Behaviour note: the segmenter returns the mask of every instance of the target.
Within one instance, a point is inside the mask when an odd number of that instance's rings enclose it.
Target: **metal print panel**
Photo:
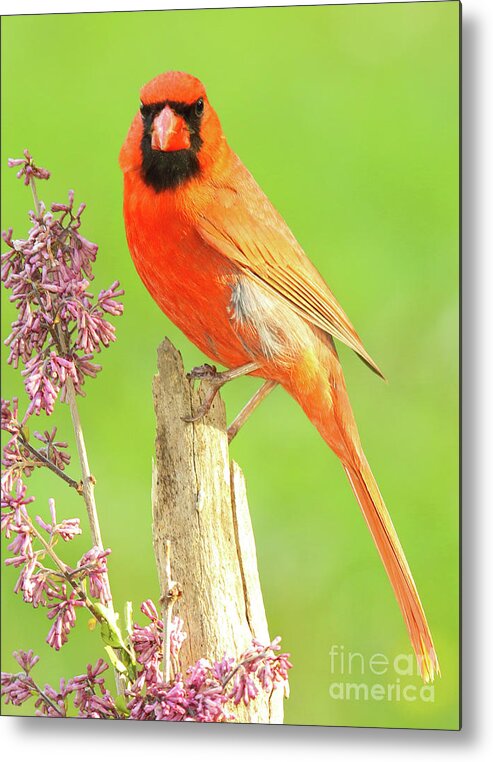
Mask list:
[[[9,715],[110,719],[455,729],[460,728],[459,619],[459,146],[460,3],[449,2],[30,16],[2,18],[2,338],[2,713]]]

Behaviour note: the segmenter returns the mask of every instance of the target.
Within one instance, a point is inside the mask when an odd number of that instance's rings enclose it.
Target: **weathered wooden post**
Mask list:
[[[166,338],[158,348],[158,372],[154,379],[153,390],[157,427],[155,462],[153,468],[153,541],[162,594],[166,591],[166,543],[170,540],[172,549],[172,575],[181,587],[182,595],[176,602],[175,611],[184,621],[188,636],[182,648],[183,668],[202,657],[214,659],[229,655],[238,655],[249,646],[254,636],[266,644],[270,641],[258,574],[255,544],[248,507],[244,477],[238,465],[229,461],[224,404],[218,394],[210,411],[201,421],[191,424],[181,420],[196,410],[203,396],[186,378],[181,355]],[[283,689],[276,689],[269,697],[262,694],[247,707],[239,707],[237,713],[239,722],[283,723]]]

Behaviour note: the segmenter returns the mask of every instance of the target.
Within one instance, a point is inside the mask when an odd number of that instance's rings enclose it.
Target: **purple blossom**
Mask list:
[[[66,717],[66,698],[67,696],[63,679],[60,683],[60,689],[57,691],[48,684],[44,686],[42,693],[40,693],[40,689],[36,686],[38,696],[35,702],[36,716],[59,717]]]
[[[76,620],[76,608],[86,604],[77,598],[74,591],[67,596],[66,584],[62,584],[60,593],[55,593],[54,598],[60,602],[55,602],[49,605],[48,618],[54,620],[47,637],[46,642],[57,651],[67,642],[70,630],[75,626]]]
[[[107,558],[110,554],[111,550],[102,550],[98,547],[94,547],[82,556],[77,565],[77,570],[80,570],[80,578],[87,577],[89,581],[89,591],[91,596],[100,600],[103,605],[109,605],[112,600],[108,579]]]
[[[36,608],[40,606],[48,606],[48,618],[55,620],[50,630],[48,642],[58,650],[66,640],[69,631],[75,621],[75,607],[84,603],[75,599],[73,594],[68,598],[65,586],[60,584],[61,575],[60,571],[47,568],[41,563],[47,553],[46,547],[42,545],[37,551],[34,544],[37,539],[26,506],[34,499],[26,496],[26,487],[19,478],[16,487],[15,494],[7,493],[2,498],[2,530],[10,541],[8,548],[13,555],[5,560],[5,564],[20,569],[19,576],[14,587],[14,593],[21,593],[24,601]],[[79,519],[70,519],[57,523],[54,500],[49,500],[52,523],[48,524],[38,516],[37,523],[48,535],[49,547],[59,537],[67,541],[80,534]],[[91,570],[82,572],[78,575],[76,570],[66,569],[76,578],[89,574]]]
[[[219,682],[223,684],[225,683],[227,679],[232,673],[235,666],[235,659],[232,657],[228,657],[224,656],[223,659],[215,662],[212,668],[212,674],[215,679]]]
[[[50,574],[50,570],[43,568],[36,557],[25,562],[22,567],[21,572],[14,588],[14,593],[22,592],[24,602],[29,603],[35,608],[41,605],[45,606],[49,600],[55,596],[59,591],[59,586],[53,583]]]
[[[146,659],[139,658],[141,668],[133,684],[126,689],[124,699],[126,707],[116,703],[105,684],[104,675],[109,666],[100,658],[94,666],[88,665],[86,672],[67,681],[61,681],[59,691],[46,684],[42,691],[31,678],[30,672],[38,660],[32,652],[16,654],[16,658],[24,672],[17,675],[2,673],[2,694],[6,703],[22,703],[31,697],[35,699],[38,713],[53,716],[66,716],[69,698],[81,718],[111,719],[128,717],[135,720],[179,722],[224,722],[236,719],[230,705],[248,704],[262,691],[269,693],[276,684],[286,683],[290,665],[287,654],[279,654],[279,637],[266,647],[256,640],[238,659],[227,657],[214,663],[201,658],[183,675],[177,671],[170,682],[166,683],[160,670],[149,668],[149,662],[154,662],[160,648],[152,646]],[[162,628],[155,606],[149,599],[140,607],[152,623],[145,628],[134,625],[133,642],[142,642],[143,630],[147,633],[147,641],[154,641],[150,635]],[[175,628],[182,633],[182,624]]]
[[[231,696],[233,702],[237,705],[242,702],[246,705],[249,705],[250,700],[255,699],[258,693],[258,689],[251,674],[243,670],[234,678],[234,685]]]
[[[58,536],[66,542],[72,540],[76,536],[82,533],[80,526],[80,520],[77,518],[62,520],[61,524],[57,522],[55,506],[55,501],[51,498],[48,500],[52,523],[48,525],[41,517],[37,516],[36,519],[37,523],[49,534],[51,539]]]
[[[156,607],[151,599],[148,599],[141,604],[141,610],[143,614],[147,617],[153,622],[159,621],[159,616]],[[161,629],[162,627],[162,621],[161,623]]]
[[[73,539],[76,535],[80,535],[82,531],[80,527],[80,519],[76,518],[69,519],[65,519],[54,527],[54,533],[60,536],[63,541],[67,542]]]
[[[43,433],[35,431],[34,436],[43,443],[43,447],[38,450],[43,455],[62,471],[69,465],[71,458],[69,453],[63,452],[68,446],[67,442],[61,441],[56,441],[56,436],[57,428],[53,426],[51,433],[47,431]]]
[[[20,706],[32,697],[36,695],[36,691],[35,684],[29,676],[23,675],[18,675],[1,672],[1,691],[6,704],[11,704],[15,706]]]
[[[24,158],[20,159],[8,159],[8,166],[11,167],[20,166],[21,168],[17,173],[17,177],[20,178],[24,176],[24,184],[28,185],[32,176],[33,177],[39,179],[49,179],[50,175],[50,172],[44,168],[38,167],[33,162],[32,157],[27,149],[24,150]]]
[[[74,693],[74,705],[79,711],[79,717],[84,718],[100,718],[104,719],[115,718],[119,716],[114,700],[109,691],[106,689],[104,679],[100,676],[108,669],[108,665],[100,658],[95,666],[88,665],[86,674],[80,675],[68,681],[66,688],[66,694]]]
[[[98,296],[98,303],[103,311],[115,316],[121,315],[123,311],[123,305],[116,300],[124,294],[124,290],[120,288],[120,282],[117,280],[106,290],[101,291]]]
[[[291,666],[287,654],[279,654],[279,637],[266,646],[255,640],[250,647],[236,660],[232,657],[226,657],[213,663],[205,659],[200,659],[187,670],[184,678],[177,669],[179,650],[185,637],[182,620],[175,616],[171,633],[172,651],[175,673],[170,683],[165,683],[161,668],[163,624],[152,601],[148,600],[141,607],[142,612],[150,619],[150,624],[144,627],[134,625],[132,641],[138,662],[142,668],[128,693],[128,708],[131,719],[150,720],[211,722],[222,722],[235,718],[228,708],[229,703],[247,705],[258,696],[260,691],[270,692],[275,685],[287,684],[288,671]]]
[[[1,685],[2,683],[2,693],[6,704],[10,703],[17,706],[21,705],[30,699],[35,699],[35,703],[36,715],[40,716],[61,717],[66,717],[66,712],[65,703],[63,695],[56,691],[47,684],[43,691],[40,689],[30,676],[23,674],[16,675],[2,672]]]
[[[60,584],[61,579],[69,577],[74,585],[88,577],[90,594],[107,604],[111,601],[107,577],[106,558],[109,552],[94,548],[84,555],[75,570],[65,565],[60,568],[46,568],[42,562],[48,554],[47,546],[52,549],[58,538],[68,542],[81,533],[79,518],[57,521],[54,499],[49,500],[51,523],[47,523],[40,516],[36,517],[37,524],[48,536],[46,544],[41,544],[26,507],[35,499],[26,495],[26,487],[20,478],[13,492],[2,492],[2,530],[10,541],[8,548],[13,555],[5,559],[6,564],[20,570],[14,589],[14,593],[21,593],[24,601],[35,607],[48,606],[48,619],[54,619],[47,641],[58,651],[66,641],[68,634],[75,621],[75,608],[87,604],[74,592],[68,595],[65,584]]]
[[[204,658],[201,658],[191,667],[187,671],[188,678],[187,682],[189,686],[198,690],[205,682],[211,672],[212,668],[210,661]]]
[[[47,415],[52,415],[59,390],[47,373],[48,364],[43,361],[41,355],[36,355],[25,362],[25,369],[20,373],[25,379],[25,388],[31,402],[28,408],[28,415],[34,414],[39,415],[43,409]]]
[[[29,673],[39,660],[39,656],[35,655],[31,648],[28,652],[21,650],[14,652],[13,655],[23,671],[27,674]]]
[[[19,706],[31,699],[35,700],[36,715],[40,715],[61,717],[66,715],[64,685],[62,681],[59,693],[47,684],[43,691],[31,677],[30,673],[40,659],[31,649],[28,653],[24,651],[14,652],[13,655],[23,672],[15,674],[2,672],[1,679],[1,690],[5,703]]]
[[[36,499],[32,496],[26,497],[27,488],[21,479],[18,479],[16,483],[14,494],[10,492],[2,492],[1,503],[2,509],[7,508],[11,512],[15,513],[31,503]],[[5,536],[10,537],[10,533]]]
[[[146,670],[151,671],[156,674],[160,673],[160,662],[162,655],[163,621],[159,619],[157,611],[152,601],[148,598],[141,606],[141,612],[151,620],[151,624],[143,627],[135,623],[132,638],[132,642],[135,652],[137,660]]]
[[[276,654],[280,649],[280,638],[276,638],[267,647],[254,638],[251,648],[244,652],[240,658],[238,667],[233,669],[229,676],[223,677],[223,685],[226,685],[233,677],[233,686],[231,690],[230,697],[236,705],[242,702],[246,705],[257,696],[260,687],[265,691],[270,691],[277,684],[284,684],[286,691],[287,687],[288,671],[291,667],[288,654]]]
[[[82,387],[87,376],[94,377],[102,367],[93,362],[94,355],[115,340],[115,329],[104,315],[118,316],[122,314],[123,306],[118,300],[124,293],[117,280],[96,298],[87,290],[93,277],[92,268],[99,247],[80,234],[81,216],[85,208],[84,203],[74,210],[74,193],[70,190],[67,204],[53,204],[50,213],[43,208],[38,212],[30,214],[31,227],[27,239],[15,240],[11,229],[2,234],[8,249],[2,256],[2,280],[6,288],[11,291],[10,301],[17,307],[18,314],[6,343],[10,348],[8,362],[17,368],[20,362],[25,366],[22,373],[30,402],[28,414],[52,413],[59,394],[65,401],[68,380],[72,382],[77,394],[83,394]],[[27,185],[34,178],[49,178],[48,172],[35,166],[29,153],[25,151],[25,159],[9,160],[9,166],[20,166],[18,177],[24,176]]]
[[[19,426],[17,419],[18,415],[18,399],[14,397],[11,402],[2,398],[1,403],[1,429],[6,431],[13,435],[17,434]]]
[[[12,400],[12,409],[10,409],[10,401],[2,399],[2,429],[12,435],[3,448],[2,459],[2,464],[3,468],[1,480],[2,490],[2,500],[9,500],[8,495],[14,488],[15,483],[23,476],[29,476],[34,467],[31,461],[30,456],[23,444],[22,427],[18,420],[18,408],[17,399]]]
[[[17,567],[34,557],[34,553],[32,545],[33,534],[32,529],[27,512],[25,508],[25,503],[22,503],[12,511],[12,517],[8,525],[9,534],[14,534],[12,541],[7,548],[14,554],[14,558],[6,558],[5,564]]]

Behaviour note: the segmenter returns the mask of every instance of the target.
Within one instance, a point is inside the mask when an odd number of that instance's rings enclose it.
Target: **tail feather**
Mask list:
[[[283,387],[296,399],[325,441],[341,461],[375,543],[398,601],[417,659],[422,677],[425,682],[431,682],[440,669],[431,634],[415,583],[391,519],[363,451],[347,391],[342,370],[333,341],[327,337],[319,337],[312,354],[307,353],[305,360],[290,368],[289,375],[281,380]],[[319,363],[324,367],[318,373]]]
[[[440,671],[439,665],[431,634],[413,577],[392,522],[368,463],[363,459],[358,467],[344,466],[346,472],[393,588],[403,616],[424,682],[431,682]]]

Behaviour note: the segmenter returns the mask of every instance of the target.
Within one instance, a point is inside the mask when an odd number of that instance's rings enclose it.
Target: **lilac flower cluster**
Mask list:
[[[67,442],[60,441],[56,441],[57,428],[53,427],[51,432],[46,431],[42,433],[35,431],[34,435],[38,440],[42,442],[44,446],[40,448],[38,452],[51,462],[58,468],[63,471],[67,465],[69,465],[71,458],[70,454],[64,451],[68,446]]]
[[[2,500],[9,501],[9,493],[16,489],[16,482],[29,477],[35,468],[46,466],[54,470],[72,486],[80,489],[79,485],[63,473],[66,467],[70,462],[70,455],[65,451],[68,443],[56,440],[57,428],[53,427],[51,432],[46,431],[42,433],[35,431],[33,436],[45,445],[37,449],[30,444],[27,423],[29,416],[25,415],[22,421],[18,421],[18,399],[14,397],[12,401],[1,399],[1,429],[11,436],[3,447],[1,484],[2,494]]]
[[[19,313],[6,342],[10,347],[9,361],[15,368],[21,363],[29,404],[24,415],[19,414],[18,399],[1,401],[1,427],[9,436],[2,455],[2,530],[11,541],[8,548],[12,555],[5,563],[20,570],[14,590],[34,607],[45,606],[52,625],[46,641],[57,650],[62,647],[75,623],[77,609],[85,606],[90,609],[92,605],[83,585],[87,582],[90,597],[106,606],[112,603],[107,574],[107,551],[94,547],[82,556],[75,569],[69,568],[55,553],[57,541],[69,542],[81,533],[79,518],[57,521],[54,500],[49,501],[51,521],[45,522],[40,516],[32,517],[27,508],[34,498],[27,497],[25,481],[37,467],[48,467],[81,493],[81,484],[64,473],[71,460],[65,442],[58,440],[56,427],[33,435],[42,444],[36,448],[30,439],[28,423],[30,416],[44,411],[51,415],[57,396],[66,397],[69,386],[81,395],[85,375],[95,375],[99,367],[92,362],[94,354],[115,339],[114,327],[104,318],[104,314],[121,315],[123,308],[118,299],[123,293],[116,281],[94,299],[87,289],[92,276],[91,266],[97,255],[97,246],[83,237],[80,232],[82,205],[74,212],[74,194],[70,191],[68,204],[54,204],[49,214],[38,200],[34,179],[49,179],[49,172],[35,165],[27,150],[23,159],[10,160],[8,165],[20,167],[17,176],[32,187],[36,210],[30,213],[32,227],[26,240],[13,240],[12,229],[3,235],[9,249],[2,257],[1,277]]]
[[[79,561],[75,571],[80,579],[87,578],[89,583],[89,592],[92,597],[100,601],[103,605],[107,606],[111,604],[112,598],[109,586],[108,579],[107,558],[111,553],[110,549],[104,550],[94,546],[92,549],[85,553]]]
[[[1,429],[11,435],[3,448],[1,485],[2,489],[2,499],[9,500],[8,495],[14,488],[14,483],[24,475],[28,478],[36,464],[31,462],[30,456],[22,442],[22,425],[18,420],[18,401],[16,397],[12,401],[1,399]]]
[[[16,368],[22,362],[25,387],[30,400],[27,414],[52,413],[58,394],[65,400],[68,379],[77,394],[84,394],[82,387],[87,376],[94,377],[101,368],[94,360],[94,355],[115,340],[115,329],[104,316],[108,314],[115,316],[123,314],[123,305],[117,300],[124,293],[117,281],[94,297],[88,290],[89,282],[93,279],[92,266],[99,248],[80,234],[81,216],[85,208],[85,203],[74,209],[74,193],[70,190],[67,204],[53,204],[49,213],[35,197],[37,209],[29,214],[32,225],[27,240],[14,240],[12,228],[2,234],[8,249],[1,259],[1,278],[6,288],[12,292],[10,298],[18,311],[18,316],[12,324],[12,331],[5,343],[10,347],[8,362]],[[33,178],[47,179],[50,172],[35,166],[29,153],[25,152],[25,159],[9,160],[9,166],[20,166],[18,177],[24,176],[26,185],[33,182]]]
[[[137,660],[142,668],[127,693],[129,718],[139,720],[190,721],[199,722],[221,722],[234,719],[231,705],[248,704],[257,697],[261,690],[270,693],[277,684],[287,687],[288,671],[291,667],[287,653],[278,654],[280,637],[267,646],[254,640],[251,647],[238,658],[226,657],[213,663],[206,659],[200,659],[183,674],[178,670],[180,649],[186,637],[182,620],[175,616],[171,635],[171,655],[175,675],[169,683],[165,682],[161,668],[163,624],[152,602],[148,600],[140,608],[150,620],[150,624],[144,627],[135,625],[132,638]]]
[[[288,654],[280,653],[279,637],[266,647],[254,639],[251,647],[238,658],[226,657],[214,663],[201,658],[182,675],[178,670],[167,684],[161,670],[163,625],[152,601],[148,600],[140,608],[151,621],[145,628],[135,624],[131,637],[139,668],[136,679],[129,686],[124,695],[115,701],[101,676],[109,666],[100,659],[94,667],[88,665],[86,673],[73,678],[67,682],[61,681],[58,691],[47,684],[42,690],[34,681],[29,672],[39,659],[31,652],[14,654],[23,671],[19,673],[2,673],[2,692],[5,702],[19,706],[30,699],[35,699],[36,713],[52,716],[68,716],[70,696],[80,718],[122,719],[203,722],[222,722],[234,720],[234,706],[247,705],[263,691],[269,694],[275,686],[283,686],[287,690],[288,672],[291,667]],[[186,637],[181,619],[175,617],[172,630],[171,647],[173,663],[178,664],[181,645]]]
[[[54,499],[49,500],[51,522],[46,522],[38,515],[34,522],[28,511],[28,506],[35,498],[26,496],[26,486],[20,478],[16,482],[14,494],[4,491],[2,495],[1,527],[7,538],[11,540],[8,550],[13,554],[5,560],[6,565],[21,569],[13,591],[22,594],[23,600],[35,608],[42,606],[47,608],[47,618],[53,622],[46,640],[57,651],[67,642],[69,632],[75,624],[77,608],[88,606],[88,599],[81,584],[84,580],[88,581],[90,595],[105,605],[111,602],[107,579],[107,557],[110,551],[93,548],[82,557],[74,570],[59,559],[54,550],[58,540],[68,542],[81,533],[80,523],[78,518],[57,521]],[[54,561],[53,566],[46,566],[47,560]]]
[[[1,688],[5,703],[20,706],[30,699],[35,700],[35,712],[37,716],[66,717],[70,715],[70,699],[80,718],[116,719],[121,716],[110,693],[107,689],[102,674],[108,669],[108,665],[100,658],[94,667],[88,664],[86,673],[75,677],[68,681],[61,680],[58,691],[47,684],[41,689],[30,674],[32,669],[40,659],[31,652],[20,651],[13,654],[23,671],[18,673],[1,673]]]
[[[44,179],[50,179],[50,172],[43,168],[38,168],[34,163],[31,155],[27,149],[24,150],[24,158],[18,159],[8,159],[8,166],[11,167],[19,166],[20,168],[17,174],[17,178],[21,178],[24,177],[24,183],[26,186],[30,184],[31,178]]]

